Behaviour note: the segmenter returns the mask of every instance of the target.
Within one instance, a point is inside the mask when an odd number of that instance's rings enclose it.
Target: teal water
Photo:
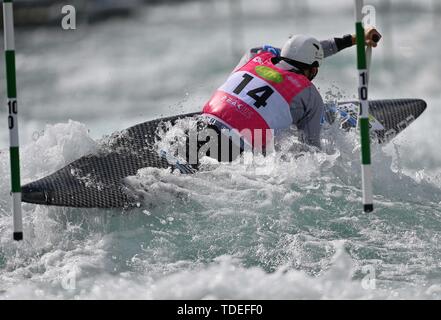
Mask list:
[[[0,195],[0,298],[22,298],[95,299],[100,298],[183,299],[369,299],[420,298],[439,299],[441,294],[440,254],[441,210],[440,112],[439,77],[441,64],[435,57],[440,45],[434,36],[440,27],[428,9],[430,0],[397,13],[383,13],[377,1],[377,25],[385,30],[383,46],[374,51],[371,98],[423,97],[428,103],[428,110],[404,132],[385,146],[373,146],[375,213],[365,215],[360,209],[361,190],[358,137],[352,133],[346,134],[334,127],[324,131],[323,138],[334,141],[334,146],[326,152],[295,157],[287,151],[281,158],[260,159],[256,165],[205,163],[206,170],[191,176],[175,174],[165,170],[146,168],[130,179],[132,186],[147,197],[142,207],[130,211],[60,208],[24,205],[25,242],[17,244],[11,240],[12,217],[10,212],[8,138],[6,130],[0,130]],[[316,1],[305,8],[292,6],[293,15],[282,12],[281,7],[263,2],[253,9],[250,1],[244,1],[244,19],[234,22],[236,40],[232,41],[227,1],[211,4],[189,3],[178,6],[161,6],[142,11],[133,20],[113,20],[94,26],[81,26],[71,32],[54,29],[22,30],[17,33],[17,63],[21,112],[22,179],[27,182],[46,175],[85,154],[96,151],[102,136],[143,121],[161,116],[198,110],[238,62],[237,48],[269,43],[280,46],[289,34],[300,32],[313,34],[320,38],[343,35],[353,30],[352,12],[343,0],[332,5],[325,1]],[[325,62],[316,83],[326,100],[353,99],[356,90],[355,50],[347,50]],[[288,150],[292,142],[288,138],[281,146]]]

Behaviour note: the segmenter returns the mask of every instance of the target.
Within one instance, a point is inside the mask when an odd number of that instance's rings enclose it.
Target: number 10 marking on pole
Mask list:
[[[361,154],[362,176],[363,206],[363,211],[372,213],[373,209],[372,174],[371,165],[370,142],[369,127],[369,113],[368,90],[368,79],[369,77],[366,60],[365,37],[364,28],[362,22],[362,16],[363,0],[355,0],[356,22],[357,55],[357,63],[359,74],[359,100],[360,104],[359,119],[359,125],[361,141]]]
[[[14,227],[13,238],[18,241],[23,239],[22,215],[21,208],[21,192],[20,173],[19,150],[18,125],[18,114],[17,101],[16,78],[15,55],[14,27],[13,12],[13,0],[3,0],[3,24],[4,30],[6,75],[7,91],[8,123],[10,142],[10,156],[11,178],[11,185],[13,217],[13,223]]]

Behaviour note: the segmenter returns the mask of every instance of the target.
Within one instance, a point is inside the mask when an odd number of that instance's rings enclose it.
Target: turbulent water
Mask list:
[[[428,103],[428,110],[403,133],[385,146],[373,145],[375,213],[366,214],[361,211],[359,147],[357,135],[331,127],[323,132],[323,139],[334,142],[325,152],[296,154],[289,152],[293,142],[288,138],[280,143],[283,152],[276,157],[260,158],[253,164],[221,164],[206,160],[203,171],[193,175],[183,175],[160,169],[144,168],[128,180],[135,189],[145,194],[145,202],[135,210],[78,209],[23,205],[25,241],[18,243],[11,241],[12,227],[9,179],[8,131],[0,130],[0,195],[0,299],[33,298],[95,299],[100,298],[173,299],[348,299],[441,298],[441,148],[439,76],[441,64],[436,56],[441,46],[431,29],[440,30],[439,17],[428,11],[432,1],[398,6],[398,0],[391,5],[402,9],[389,12],[377,2],[377,25],[384,33],[384,42],[374,53],[371,90],[371,98],[423,97]],[[232,17],[228,15],[228,2],[163,6],[143,10],[132,20],[113,20],[92,26],[79,25],[75,32],[53,29],[21,30],[17,33],[17,61],[21,135],[22,181],[26,183],[51,173],[83,155],[98,151],[103,135],[158,116],[199,110],[202,104],[221,83],[238,61],[237,50],[263,43],[278,45],[291,33],[311,33],[322,39],[351,32],[353,28],[352,9],[344,2],[317,1],[304,7],[299,5],[283,8],[289,2],[259,2],[259,7],[252,7],[253,1],[243,1],[243,18],[237,13]],[[357,83],[354,50],[347,50],[325,62],[316,82],[326,100],[353,98]]]

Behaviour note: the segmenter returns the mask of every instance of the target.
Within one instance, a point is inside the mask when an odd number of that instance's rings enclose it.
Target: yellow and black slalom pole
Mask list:
[[[7,96],[8,122],[10,141],[10,156],[11,178],[12,207],[13,213],[13,238],[18,241],[23,239],[22,215],[21,208],[21,193],[20,172],[19,149],[18,120],[17,94],[16,85],[15,49],[14,33],[13,4],[13,0],[3,0],[3,17],[5,52]]]
[[[359,103],[360,105],[358,123],[360,131],[361,143],[362,184],[363,200],[363,208],[364,212],[373,212],[373,206],[372,176],[371,161],[369,126],[369,113],[368,90],[368,77],[369,77],[366,60],[365,41],[365,34],[362,22],[362,18],[363,0],[355,0],[356,30],[357,54],[357,62],[359,74],[359,86],[358,90],[359,94]]]

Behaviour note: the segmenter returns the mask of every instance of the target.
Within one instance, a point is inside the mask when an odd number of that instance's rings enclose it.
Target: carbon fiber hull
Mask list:
[[[168,121],[173,122],[179,119],[198,115],[201,113],[192,113],[159,119],[142,123],[127,129],[124,134],[113,143],[110,151],[102,154],[84,156],[52,174],[37,181],[22,186],[22,201],[30,203],[70,207],[101,208],[113,208],[128,207],[134,204],[136,200],[127,189],[123,182],[123,178],[137,174],[138,169],[146,167],[167,168],[175,166],[153,150],[152,146],[155,141],[157,129],[160,124]],[[370,114],[381,123],[384,129],[375,131],[377,137],[380,143],[388,141],[406,128],[410,123],[421,115],[426,108],[426,104],[423,100],[413,99],[398,99],[394,100],[382,100],[370,101]],[[328,122],[336,118],[332,115],[328,115]]]

